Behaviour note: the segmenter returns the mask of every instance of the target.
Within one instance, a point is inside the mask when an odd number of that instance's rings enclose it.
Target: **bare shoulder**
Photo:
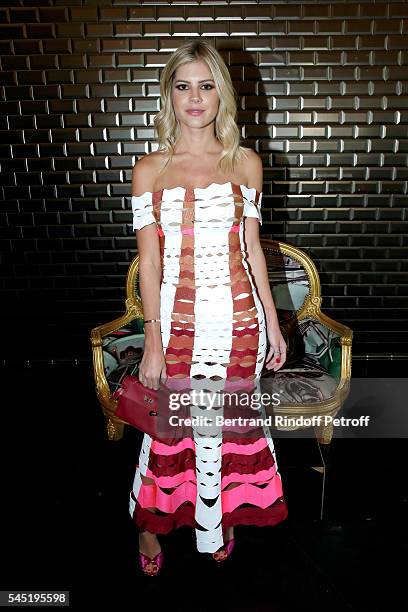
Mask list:
[[[263,188],[263,163],[261,158],[257,152],[250,148],[245,147],[246,159],[244,162],[244,174],[246,178],[246,184],[251,188],[256,188],[257,191],[261,192]]]
[[[141,195],[147,191],[153,191],[155,181],[159,173],[163,163],[163,153],[156,151],[145,155],[138,160],[133,167],[132,172],[132,195]]]

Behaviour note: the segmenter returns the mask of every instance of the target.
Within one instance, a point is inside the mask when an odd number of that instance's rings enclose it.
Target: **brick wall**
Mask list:
[[[131,225],[130,194],[131,168],[138,157],[156,148],[152,119],[159,108],[159,73],[172,51],[188,37],[204,36],[214,42],[227,60],[241,102],[239,120],[245,144],[256,149],[264,161],[263,235],[293,243],[311,254],[321,275],[324,312],[355,330],[353,355],[408,355],[407,160],[408,2],[306,2],[184,3],[113,1],[16,0],[0,7],[1,90],[0,113],[2,311],[4,359],[90,358],[89,332],[92,327],[117,317],[124,312],[124,284],[127,268],[137,249]]]

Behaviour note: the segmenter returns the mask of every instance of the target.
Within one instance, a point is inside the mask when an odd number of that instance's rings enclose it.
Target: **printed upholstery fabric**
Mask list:
[[[265,256],[272,293],[279,321],[282,327],[291,323],[287,358],[284,368],[276,373],[272,373],[264,369],[261,382],[262,392],[272,394],[279,388],[281,402],[287,405],[294,403],[315,404],[333,397],[339,384],[341,372],[341,335],[310,316],[297,321],[297,316],[310,292],[308,275],[300,262],[289,256],[269,248],[265,251]]]
[[[244,247],[244,217],[254,217],[261,223],[261,194],[254,189],[228,182],[223,184],[214,183],[204,188],[190,188],[178,187],[132,196],[133,228],[140,229],[155,222],[159,238],[162,267],[160,298],[161,331],[168,381],[196,391],[205,388],[211,380],[211,390],[223,391],[231,381],[259,379],[265,360],[267,344],[264,312],[250,274]],[[194,526],[198,551],[212,553],[224,545],[223,531],[228,527],[239,524],[274,525],[287,517],[287,511],[272,438],[266,427],[257,429],[253,438],[229,438],[225,432],[203,430],[197,425],[193,430],[194,437],[181,439],[177,444],[167,445],[144,435],[129,502],[129,511],[139,529],[162,534],[183,525]],[[191,416],[202,413],[206,408],[191,401]]]
[[[143,319],[135,318],[116,330],[110,332],[104,336],[102,345],[104,369],[105,376],[108,383],[111,394],[118,390],[124,377],[128,375],[137,375],[138,369],[144,353],[144,326]]]

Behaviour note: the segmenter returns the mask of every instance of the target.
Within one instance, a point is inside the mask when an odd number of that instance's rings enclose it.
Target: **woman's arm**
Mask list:
[[[265,256],[260,242],[259,229],[259,221],[255,218],[249,217],[245,217],[245,227],[244,231],[247,260],[256,285],[257,292],[262,303],[266,319],[267,333],[271,348],[266,359],[268,369],[272,368],[276,370],[282,366],[286,359],[286,344],[281,333],[276,309],[271,292]],[[263,173],[262,160],[253,150],[247,168],[247,183],[248,187],[254,187],[258,192],[262,192],[263,186]],[[274,360],[268,364],[274,352],[274,348],[280,351],[279,361],[276,360],[276,353]]]
[[[258,294],[262,303],[264,310],[268,328],[272,328],[280,325],[279,324],[276,309],[271,292],[265,256],[260,243],[258,247],[257,245],[247,252],[247,260],[254,278]],[[258,232],[258,230],[253,228],[257,221],[251,218],[247,218],[246,225],[252,226],[252,231]]]
[[[140,229],[136,229],[136,235],[139,258],[139,284],[144,316],[146,320],[160,318],[160,288],[162,271],[159,241],[153,217],[152,222]],[[159,389],[159,379],[165,369],[163,349],[161,334],[161,326],[160,322],[145,323],[145,342],[143,359],[139,371],[139,378],[146,387]],[[142,158],[134,166],[132,172],[132,195],[139,196],[148,191],[153,191],[152,171],[151,164],[146,158]]]

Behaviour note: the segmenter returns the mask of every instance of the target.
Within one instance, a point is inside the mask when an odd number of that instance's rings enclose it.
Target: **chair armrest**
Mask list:
[[[315,308],[309,309],[299,317],[299,325],[302,330],[305,337],[307,336],[309,321],[316,323],[315,330],[321,339],[322,347],[313,358],[318,360],[321,365],[329,372],[339,380],[339,387],[348,386],[351,375],[351,351],[353,332],[349,327],[334,320],[320,311],[319,304],[315,304]]]

